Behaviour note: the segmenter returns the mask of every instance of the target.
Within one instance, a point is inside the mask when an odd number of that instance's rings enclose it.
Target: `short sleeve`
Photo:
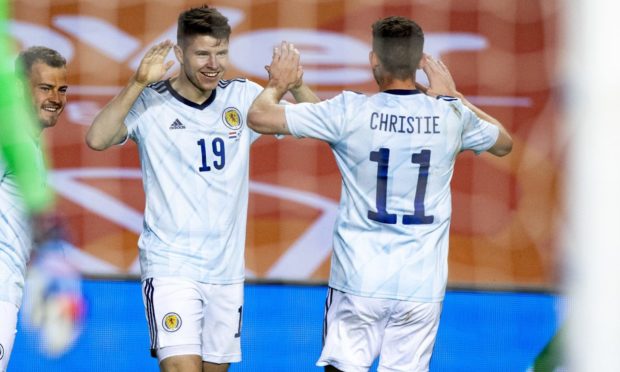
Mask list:
[[[145,97],[148,93],[148,87],[140,95],[136,100],[129,111],[125,118],[124,123],[127,129],[128,133],[128,137],[137,142],[140,118],[145,112],[147,110],[146,97]],[[122,144],[126,142],[128,138],[126,138],[120,143]]]
[[[250,80],[246,80],[247,91],[246,89],[247,95],[247,102],[250,104],[255,100],[258,95],[262,92],[263,88],[262,86]],[[254,143],[257,140],[262,136],[260,133],[256,132],[249,128],[246,128],[249,130],[250,138],[250,143]]]
[[[250,137],[250,143],[254,143],[255,141],[261,137],[261,134],[257,132],[253,131],[254,130],[247,128],[249,129]]]
[[[461,150],[471,150],[478,154],[487,150],[495,144],[499,135],[499,128],[495,125],[478,117],[472,110],[462,104],[460,100],[451,102],[449,102],[455,112],[460,114],[463,124],[462,141]]]
[[[286,105],[285,110],[286,120],[289,131],[296,137],[303,138],[305,137],[319,139],[331,143],[335,143],[339,141],[343,132],[345,119],[345,98],[343,93],[333,98],[317,103],[301,103],[294,105]]]

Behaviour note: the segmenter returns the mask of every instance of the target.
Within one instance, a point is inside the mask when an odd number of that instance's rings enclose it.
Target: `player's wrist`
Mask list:
[[[142,89],[146,88],[150,83],[149,82],[144,80],[145,79],[141,79],[135,75],[131,78],[130,83],[130,85],[133,85]]]
[[[298,93],[302,91],[303,83],[297,83],[289,89],[291,92],[293,94],[294,94]]]
[[[267,88],[271,89],[274,93],[281,97],[282,96],[288,91],[288,87],[285,83],[285,82],[275,79],[270,79],[267,85]]]

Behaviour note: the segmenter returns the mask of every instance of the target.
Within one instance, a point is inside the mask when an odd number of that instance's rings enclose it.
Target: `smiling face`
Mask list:
[[[228,47],[229,43],[227,39],[219,40],[211,36],[203,35],[199,35],[188,38],[182,47],[177,45],[175,48],[175,53],[182,69],[179,79],[182,86],[182,90],[193,91],[192,96],[196,94],[208,98],[213,90],[217,87],[219,80],[223,78],[229,64]],[[185,97],[190,99],[193,97]]]
[[[28,76],[34,108],[40,122],[42,128],[46,128],[53,127],[56,123],[65,106],[67,100],[66,95],[67,87],[67,72],[65,67],[52,67],[42,62],[35,62],[31,67],[30,72]]]

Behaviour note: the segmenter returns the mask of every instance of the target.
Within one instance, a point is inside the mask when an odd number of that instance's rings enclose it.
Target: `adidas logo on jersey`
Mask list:
[[[169,128],[170,129],[172,130],[177,129],[184,129],[186,128],[184,124],[182,123],[177,119],[176,119]]]

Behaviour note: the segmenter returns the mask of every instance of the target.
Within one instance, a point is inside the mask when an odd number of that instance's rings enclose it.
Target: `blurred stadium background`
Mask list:
[[[563,142],[559,127],[558,31],[562,14],[559,0],[237,0],[208,2],[227,15],[233,28],[230,46],[231,67],[227,77],[243,76],[263,84],[267,79],[263,67],[270,62],[272,47],[285,38],[301,49],[306,81],[325,99],[345,89],[371,93],[376,90],[368,65],[371,24],[380,17],[396,14],[415,18],[426,32],[426,51],[441,59],[450,67],[460,92],[505,123],[515,139],[514,152],[507,158],[461,154],[454,173],[450,263],[450,290],[445,303],[432,371],[525,371],[554,334],[562,317],[562,301],[556,293],[561,273],[556,253],[560,243]],[[165,38],[176,40],[176,17],[180,11],[205,1],[141,0],[10,0],[13,10],[9,28],[17,49],[41,44],[57,49],[69,60],[69,103],[56,129],[45,132],[52,168],[50,181],[58,195],[58,209],[69,223],[68,258],[88,279],[82,284],[87,302],[86,323],[75,344],[63,355],[51,357],[38,347],[36,334],[20,327],[9,369],[15,371],[158,370],[148,355],[148,337],[138,282],[137,239],[142,226],[143,195],[137,151],[133,143],[98,154],[84,146],[84,133],[97,111],[126,83],[148,46]],[[320,351],[322,311],[331,245],[331,233],[340,195],[340,177],[329,147],[312,140],[276,139],[264,137],[253,145],[246,261],[248,280],[244,318],[244,362],[231,370],[264,371],[318,370],[313,365]]]

